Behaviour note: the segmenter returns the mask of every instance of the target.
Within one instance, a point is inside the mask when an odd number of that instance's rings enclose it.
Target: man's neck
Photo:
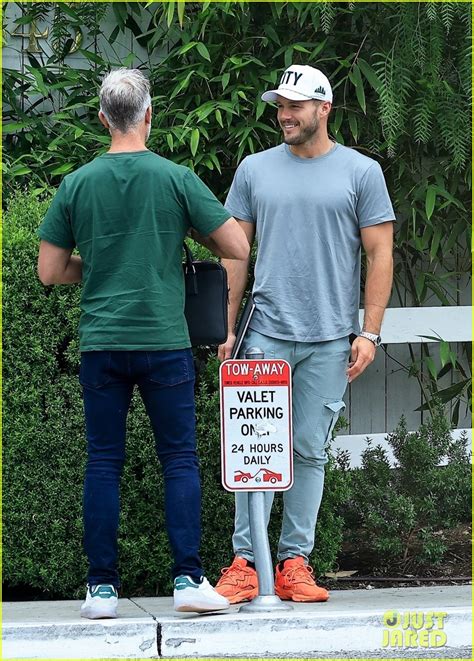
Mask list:
[[[310,141],[297,145],[289,145],[290,151],[297,157],[305,159],[315,158],[323,155],[329,152],[334,147],[334,143],[326,133],[324,136],[317,136],[314,141]]]
[[[148,150],[142,136],[134,133],[121,134],[117,132],[112,133],[112,141],[108,153],[129,152],[138,152]]]

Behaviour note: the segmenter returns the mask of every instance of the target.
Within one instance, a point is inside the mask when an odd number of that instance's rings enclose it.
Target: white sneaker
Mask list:
[[[85,602],[81,605],[81,617],[92,619],[109,618],[117,618],[118,594],[116,589],[113,585],[105,584],[100,584],[93,586],[88,586],[86,598]]]
[[[196,583],[190,576],[178,576],[174,581],[174,610],[181,612],[207,612],[227,609],[230,605],[229,601],[224,597],[217,593],[204,576],[201,583]]]

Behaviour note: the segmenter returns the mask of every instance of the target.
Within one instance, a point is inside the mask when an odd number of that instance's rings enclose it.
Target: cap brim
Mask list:
[[[266,92],[261,95],[261,99],[266,102],[273,102],[277,101],[279,95],[280,96],[290,100],[299,101],[304,101],[309,100],[312,98],[294,91],[292,90],[279,89],[275,90],[271,90]]]

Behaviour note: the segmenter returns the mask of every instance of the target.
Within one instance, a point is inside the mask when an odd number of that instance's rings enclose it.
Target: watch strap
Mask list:
[[[381,338],[380,335],[378,335],[365,331],[361,331],[359,334],[360,337],[363,337],[371,341],[376,347],[380,346],[381,342]]]

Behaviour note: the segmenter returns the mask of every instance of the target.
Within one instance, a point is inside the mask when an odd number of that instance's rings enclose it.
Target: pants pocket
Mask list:
[[[330,443],[335,425],[341,412],[345,409],[345,405],[344,401],[340,400],[333,402],[325,402],[324,405],[328,419],[328,430],[326,436],[326,445]]]
[[[194,380],[194,366],[192,352],[190,349],[178,350],[147,352],[148,370],[148,374],[147,381],[163,387],[169,386],[173,386]]]
[[[81,353],[81,359],[79,379],[81,385],[91,388],[100,388],[108,384],[111,379],[110,369],[111,361],[111,351],[91,351]]]

